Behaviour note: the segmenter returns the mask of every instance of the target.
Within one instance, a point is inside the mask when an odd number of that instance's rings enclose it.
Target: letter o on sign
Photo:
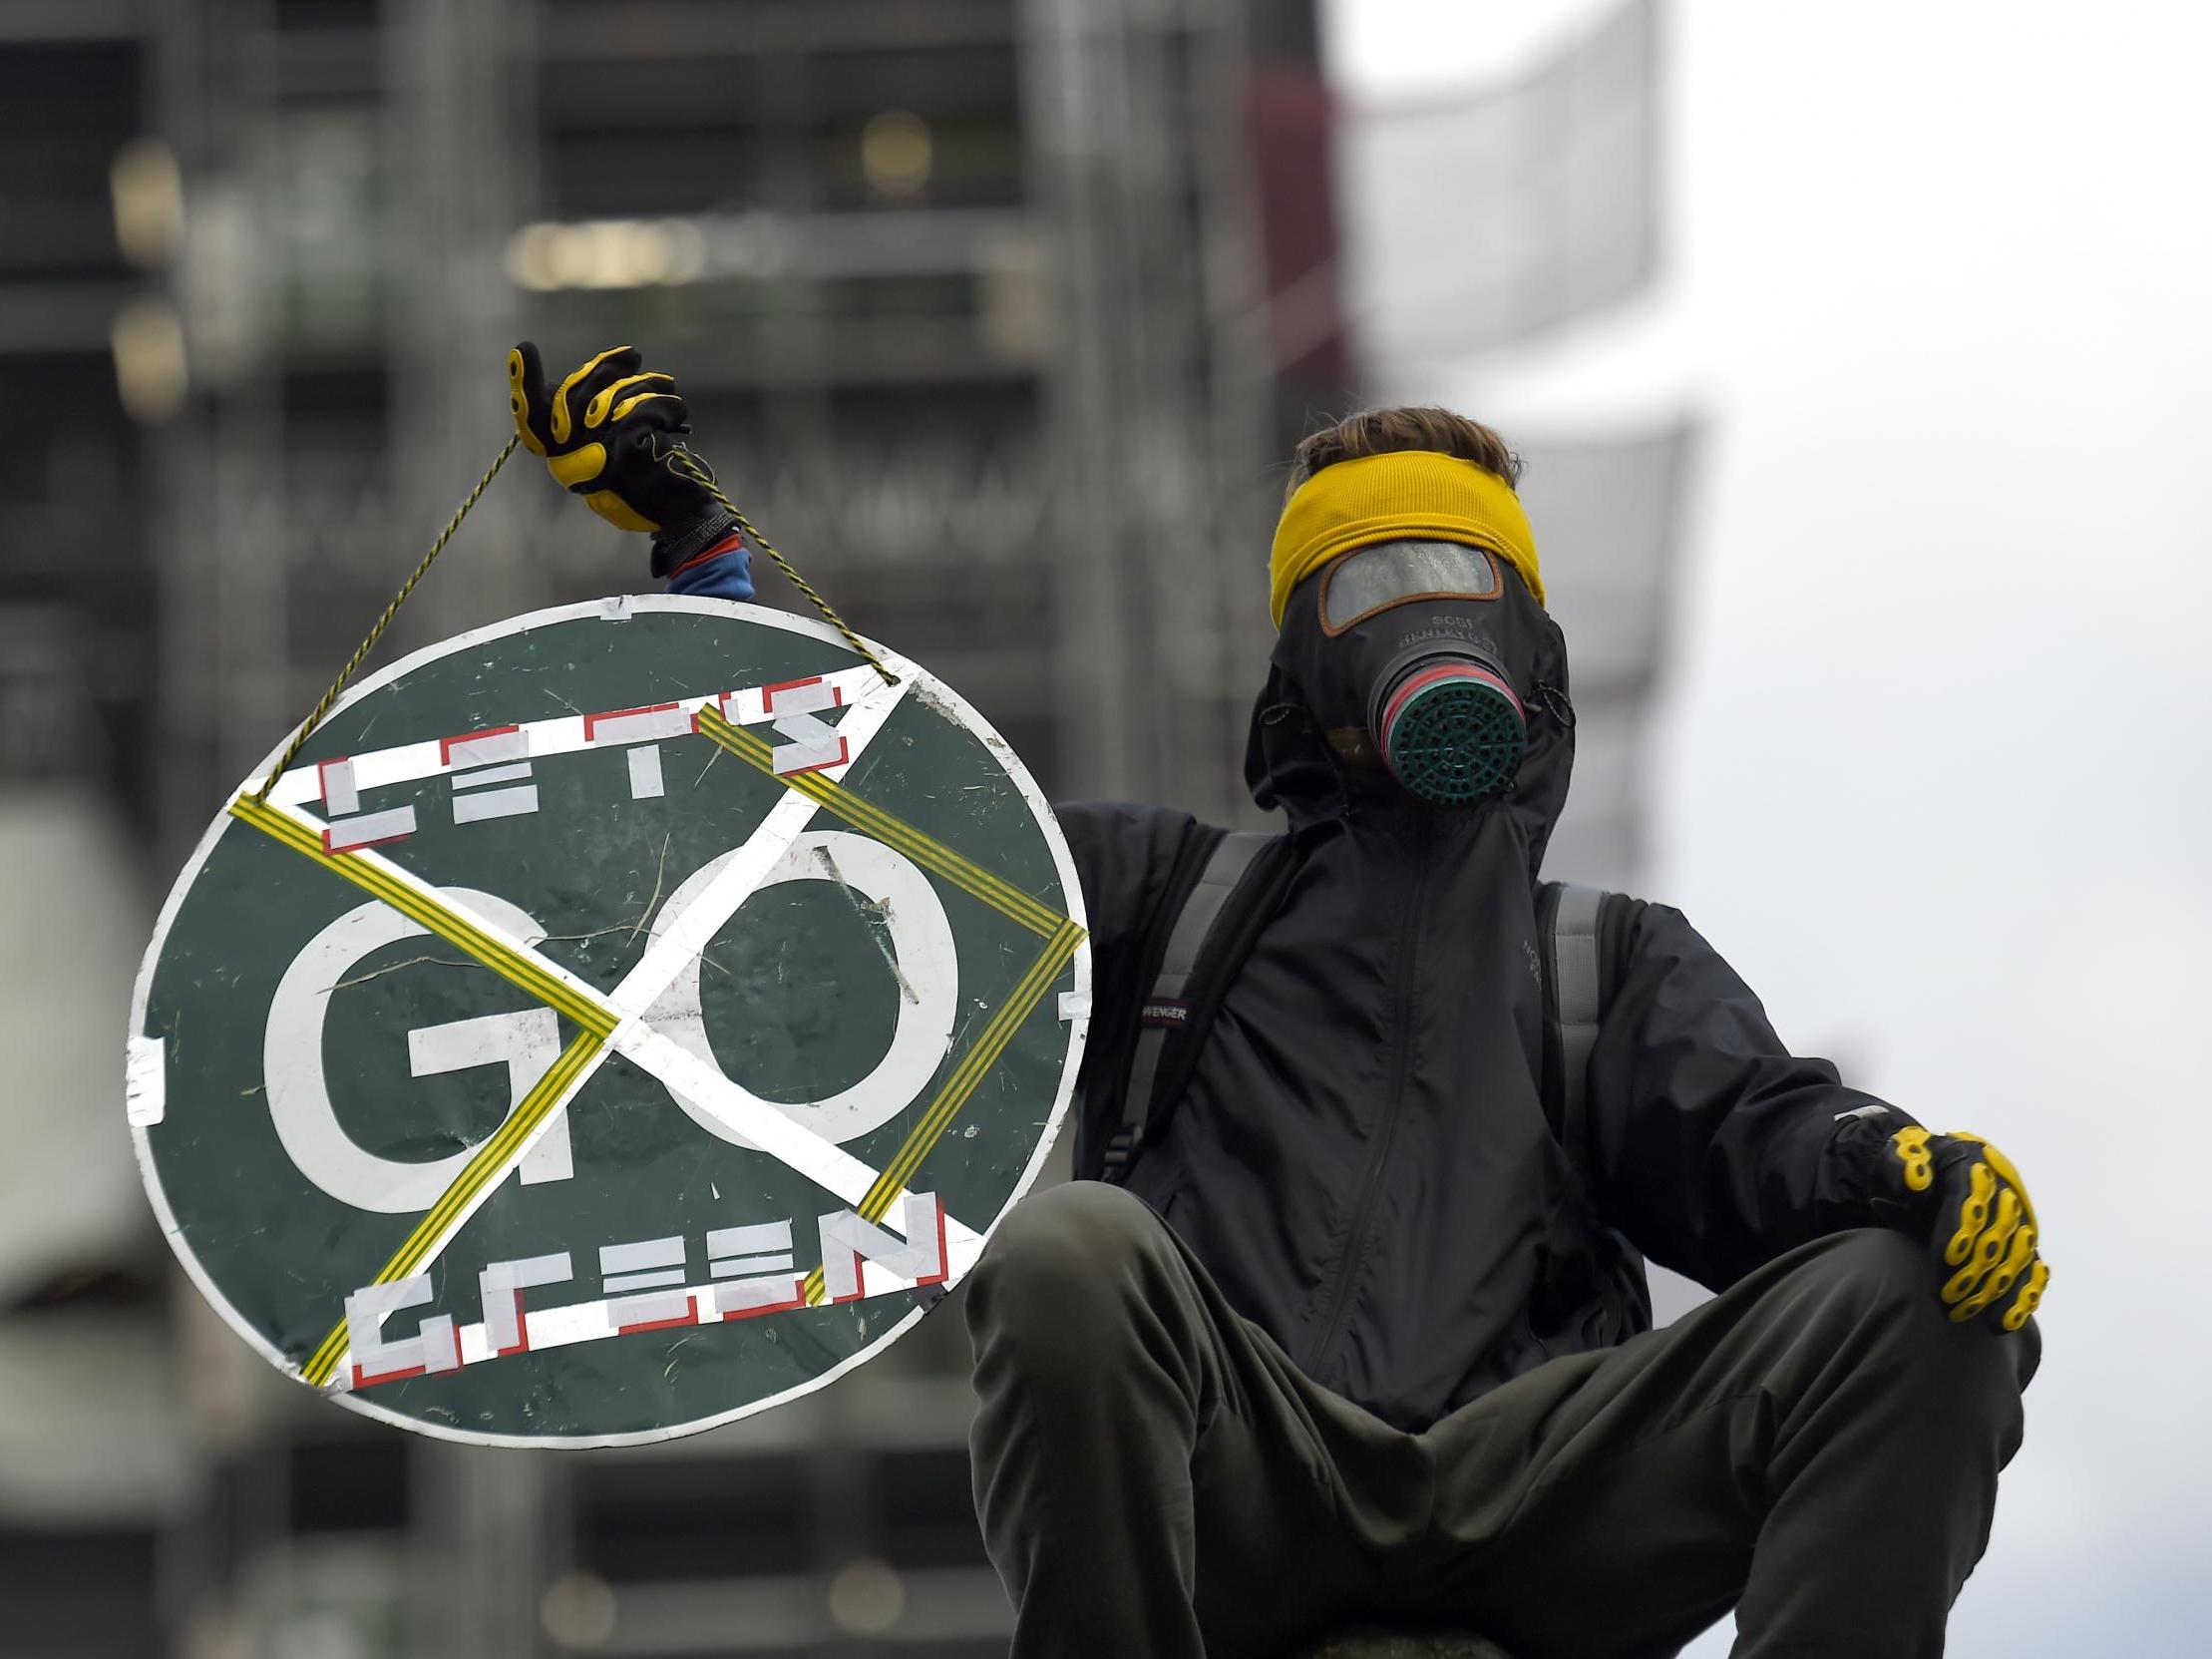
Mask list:
[[[888,845],[844,831],[802,833],[761,882],[760,888],[798,880],[836,880],[873,904],[888,926],[897,970],[899,980],[898,1023],[888,1051],[868,1077],[815,1103],[787,1103],[740,1091],[828,1140],[846,1142],[876,1129],[913,1103],[933,1077],[949,1046],[958,1009],[958,959],[950,922],[931,883],[916,864]],[[696,1056],[719,1068],[703,1021],[701,963],[695,955],[643,1017],[650,1025]],[[652,924],[655,938],[740,851],[734,848],[696,871],[670,895]],[[676,1101],[696,1122],[724,1141],[750,1149],[753,1143],[677,1094]]]

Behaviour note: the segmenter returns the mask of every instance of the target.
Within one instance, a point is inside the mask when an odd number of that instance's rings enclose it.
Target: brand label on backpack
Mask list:
[[[1158,1000],[1144,1004],[1140,1011],[1140,1023],[1147,1026],[1171,1029],[1182,1029],[1188,1025],[1191,1012],[1189,1002]]]
[[[825,625],[724,602],[651,598],[542,612],[420,651],[351,692],[266,797],[253,777],[211,825],[171,896],[136,985],[127,1109],[151,1199],[179,1257],[230,1325],[273,1364],[357,1410],[445,1439],[572,1445],[658,1440],[757,1412],[828,1382],[908,1329],[975,1259],[983,1236],[1033,1179],[1066,1106],[1080,1055],[1088,960],[1072,863],[1042,798],[1012,752],[956,695],[893,652],[891,685]]]

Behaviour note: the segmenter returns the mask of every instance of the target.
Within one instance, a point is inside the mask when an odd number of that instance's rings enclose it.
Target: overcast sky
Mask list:
[[[1847,7],[1677,0],[1667,19],[1666,270],[1647,302],[1505,363],[1437,363],[1411,392],[1547,428],[1691,409],[1706,425],[1691,501],[1674,674],[1655,720],[1658,848],[1648,895],[1680,905],[1760,991],[1785,1037],[1858,1055],[1864,1082],[1936,1125],[1986,1133],[2025,1169],[2054,1269],[2026,1448],[2006,1479],[1991,1551],[1953,1616],[1951,1652],[1962,1659],[2200,1654],[2212,1637],[2203,1505],[2212,1473],[2212,1290],[2202,1238],[2212,1127],[2200,1034],[2212,969],[2212,501],[2204,455],[2212,438],[2212,235],[2205,222],[2212,20],[2196,7],[1863,1]],[[1358,99],[1478,86],[1539,56],[1607,5],[1574,0],[1335,0],[1327,7],[1332,73]],[[1690,1650],[1701,1659],[1726,1652],[1723,1631]]]

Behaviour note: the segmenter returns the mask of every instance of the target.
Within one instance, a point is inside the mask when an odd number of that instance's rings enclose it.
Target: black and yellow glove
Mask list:
[[[2005,1331],[2020,1331],[2039,1306],[2050,1272],[2039,1256],[2039,1226],[2020,1172],[1999,1149],[1973,1134],[1936,1134],[1916,1124],[1892,1134],[1878,1163],[1874,1186],[1874,1211],[1884,1223],[1925,1239],[1949,1273],[1940,1290],[1953,1322],[1964,1322],[2002,1305],[1999,1323]]]
[[[675,439],[689,430],[687,409],[668,374],[642,371],[640,354],[626,345],[598,352],[549,393],[536,346],[526,341],[511,350],[508,361],[512,410],[522,444],[546,460],[553,478],[617,528],[656,536],[656,573],[663,545],[706,544],[716,526],[735,522],[690,469],[695,467],[711,481],[713,471]]]

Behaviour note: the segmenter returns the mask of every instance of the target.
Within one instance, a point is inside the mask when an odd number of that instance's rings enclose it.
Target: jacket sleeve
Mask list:
[[[1584,1161],[1605,1217],[1651,1258],[1716,1290],[1796,1245],[1831,1232],[1873,1223],[1866,1206],[1872,1166],[1891,1134],[1917,1120],[1869,1094],[1844,1086],[1831,1062],[1789,1054],[1750,989],[1678,912],[1662,906],[1632,903],[1625,945],[1608,954],[1621,965],[1589,1061]]]
[[[1057,803],[1053,809],[1068,842],[1081,887],[1092,949],[1092,1012],[1089,1037],[1077,1084],[1074,1165],[1077,1175],[1096,1175],[1103,1146],[1118,1121],[1120,1081],[1145,985],[1145,949],[1180,860],[1207,831],[1190,813],[1129,803]]]
[[[704,547],[691,551],[681,544],[670,546],[655,542],[654,570],[667,569],[666,592],[672,595],[751,602],[756,594],[750,575],[750,551],[741,534],[724,526],[718,536],[709,525]]]

